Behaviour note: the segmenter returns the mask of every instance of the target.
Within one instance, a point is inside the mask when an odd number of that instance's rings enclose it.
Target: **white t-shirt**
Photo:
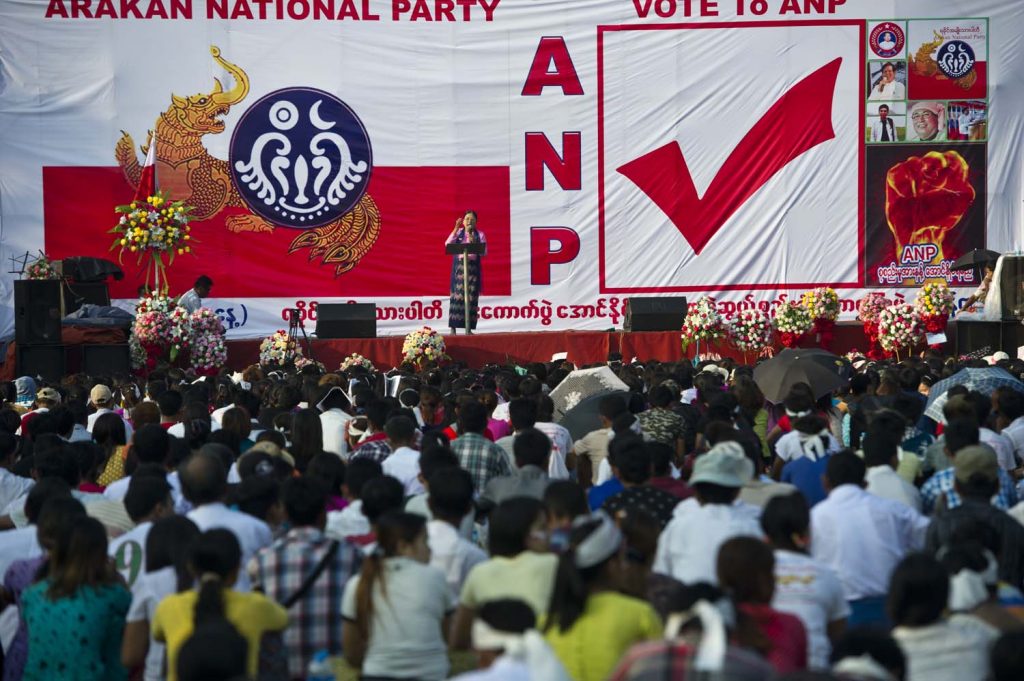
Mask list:
[[[173,567],[167,567],[156,571],[142,574],[136,581],[132,589],[132,600],[125,620],[130,623],[144,621],[152,623],[158,605],[166,596],[176,593],[177,585],[177,576]],[[145,664],[144,677],[145,681],[161,681],[165,678],[163,671],[166,648],[164,644],[153,639],[151,633]]]
[[[728,539],[738,536],[762,537],[762,531],[756,518],[736,505],[708,504],[702,506],[692,497],[677,505],[672,519],[660,535],[653,570],[659,573],[669,575],[686,584],[704,581],[717,585],[716,559],[719,547]]]
[[[128,532],[109,542],[108,553],[114,559],[116,568],[131,590],[139,577],[146,571],[145,564],[145,546],[148,535],[152,527],[152,522],[143,522]]]
[[[805,452],[801,439],[801,433],[795,430],[793,430],[780,437],[776,443],[776,453],[779,458],[786,462],[800,458],[804,456]],[[840,448],[836,439],[831,434],[827,434],[827,440],[828,444],[825,453],[832,453],[837,452]]]
[[[36,482],[30,478],[25,478],[18,476],[3,468],[0,468],[0,509],[4,509],[11,505],[15,500],[27,495]]]
[[[0,532],[0,581],[10,565],[17,561],[41,556],[43,552],[37,540],[37,529],[33,524],[25,527]]]
[[[382,466],[383,473],[399,480],[403,485],[407,497],[425,492],[425,488],[418,478],[420,471],[419,458],[421,453],[409,447],[399,447],[383,461]]]
[[[803,622],[808,638],[808,665],[810,669],[828,669],[831,646],[827,631],[828,623],[847,618],[850,610],[837,575],[828,567],[803,554],[777,549],[774,553],[776,586],[772,606],[777,610],[795,615]]]
[[[353,418],[341,409],[336,408],[321,413],[320,417],[323,439],[323,450],[337,454],[344,459],[348,459],[348,445],[345,437],[348,423]]]
[[[355,500],[340,511],[332,511],[327,514],[327,520],[325,530],[325,535],[330,538],[339,541],[352,536],[362,536],[370,533],[371,528],[368,520],[362,511],[362,500]]]
[[[194,522],[201,531],[217,528],[229,529],[239,541],[242,555],[240,565],[246,566],[258,550],[269,545],[273,539],[272,532],[266,523],[250,515],[229,509],[222,503],[205,504],[189,512],[186,516]],[[241,570],[234,588],[238,591],[250,591],[250,581],[246,570]]]
[[[456,600],[461,592],[462,586],[471,569],[489,558],[487,554],[477,546],[461,537],[457,529],[445,521],[432,520],[427,523],[428,540],[431,551],[430,565],[442,572]]]
[[[447,678],[449,667],[447,645],[442,635],[443,619],[455,608],[455,599],[446,584],[444,575],[435,568],[404,557],[385,558],[381,577],[386,583],[386,599],[377,582],[373,588],[373,613],[362,670],[364,676],[411,678],[433,681]],[[356,620],[356,593],[362,575],[355,575],[346,584],[342,605],[342,617],[350,621]]]

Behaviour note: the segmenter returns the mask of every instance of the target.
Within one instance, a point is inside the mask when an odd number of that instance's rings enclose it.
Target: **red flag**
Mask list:
[[[155,159],[156,142],[155,135],[151,135],[149,142],[149,146],[137,189],[133,201],[144,201],[149,197],[154,195],[157,190]]]

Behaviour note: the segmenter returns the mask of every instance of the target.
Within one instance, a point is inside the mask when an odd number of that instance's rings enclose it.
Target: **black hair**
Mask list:
[[[645,442],[647,451],[651,459],[652,473],[653,477],[664,477],[669,475],[671,470],[671,464],[675,456],[675,450],[670,446],[663,442],[653,441]]]
[[[26,498],[24,509],[25,514],[30,524],[35,524],[44,505],[52,499],[65,498],[71,498],[71,487],[64,479],[48,477],[39,480],[30,490]]]
[[[222,459],[213,453],[199,452],[188,458],[178,471],[183,493],[186,499],[196,506],[221,501],[227,489],[227,470]]]
[[[239,542],[232,531],[221,528],[216,528],[204,532],[194,540],[190,554],[190,567],[193,579],[199,582],[198,594],[194,608],[194,624],[197,627],[203,623],[225,621],[225,607],[222,591],[227,588],[226,581],[231,574],[239,569],[242,554]]]
[[[895,626],[921,627],[931,624],[939,620],[947,606],[949,589],[949,578],[944,568],[933,556],[922,553],[915,553],[907,556],[899,563],[892,574],[887,602],[887,610],[890,618]]]
[[[850,450],[843,450],[830,456],[826,468],[826,476],[832,488],[847,484],[862,486],[864,481],[866,470],[865,462]]]
[[[498,504],[490,513],[489,549],[492,556],[514,557],[526,550],[529,531],[538,517],[546,512],[540,500],[526,497],[513,497]]]
[[[477,617],[494,629],[501,632],[516,634],[521,634],[536,627],[536,616],[531,606],[519,599],[506,598],[489,601],[481,606],[477,612]]]
[[[613,422],[617,416],[628,411],[626,399],[620,394],[611,394],[603,397],[599,400],[598,407],[598,413],[610,422]]]
[[[146,538],[145,549],[145,572],[152,572],[168,567],[174,567],[177,579],[176,591],[180,592],[189,588],[193,581],[189,568],[189,558],[192,545],[200,535],[200,531],[193,521],[183,515],[173,515],[157,520],[152,526]]]
[[[907,664],[906,656],[900,646],[886,629],[870,627],[857,627],[846,630],[834,645],[829,660],[833,666],[845,658],[868,656],[896,677],[897,681],[902,681],[906,678]]]
[[[35,452],[33,458],[33,466],[39,479],[53,477],[62,478],[72,489],[77,488],[80,481],[80,472],[77,459],[71,452],[69,447],[57,436],[52,446],[45,445],[45,438],[38,438],[35,443]]]
[[[159,395],[155,399],[162,417],[177,417],[183,409],[184,399],[181,393],[176,390],[167,390]]]
[[[361,499],[364,488],[369,482],[383,476],[383,471],[380,463],[373,459],[365,457],[357,457],[350,460],[346,469],[345,485],[349,493],[356,499]]]
[[[533,427],[537,421],[538,411],[538,406],[535,400],[527,398],[517,398],[508,403],[509,418],[512,428],[517,431]]]
[[[552,449],[552,443],[546,434],[534,428],[528,428],[518,432],[513,441],[513,449],[516,466],[520,468],[528,465],[532,465],[540,468],[546,472],[548,468],[548,464]]]
[[[657,385],[650,390],[648,397],[652,406],[664,408],[669,406],[673,400],[673,395],[670,389],[663,385]]]
[[[403,484],[395,478],[387,475],[382,475],[369,481],[363,486],[361,495],[362,505],[362,513],[372,525],[385,513],[389,511],[401,511],[404,505],[405,492]]]
[[[75,518],[86,515],[85,507],[81,502],[71,496],[69,488],[65,494],[61,493],[46,498],[39,509],[34,520],[37,530],[37,535],[40,546],[47,550],[52,551],[61,535]]]
[[[196,626],[191,636],[182,644],[177,656],[177,678],[181,681],[209,681],[215,679],[231,681],[247,678],[248,652],[248,642],[226,618]]]
[[[638,485],[642,484],[650,478],[651,470],[651,457],[644,442],[638,438],[631,438],[622,448],[617,448],[616,467],[623,482]]]
[[[954,456],[959,451],[967,446],[979,444],[980,431],[977,422],[972,419],[956,419],[948,423],[943,431],[945,446]]]
[[[810,514],[807,502],[803,494],[797,492],[771,498],[765,506],[760,520],[761,526],[768,540],[777,548],[789,550],[796,549],[792,539],[793,535],[806,535],[810,526]]]
[[[458,466],[438,469],[429,477],[429,491],[428,504],[431,511],[435,516],[441,519],[458,523],[473,507],[473,482],[472,477],[466,470]]]
[[[149,462],[166,465],[169,453],[171,437],[164,428],[158,425],[148,424],[136,430],[133,437],[132,450],[136,459],[141,463]]]
[[[208,276],[204,274],[199,276],[196,280],[194,284],[194,288],[205,287],[213,287],[213,280]]]
[[[369,422],[375,431],[381,431],[385,426],[391,408],[391,404],[384,400],[377,399],[369,403],[366,409],[366,415]]]
[[[730,487],[708,482],[697,482],[692,485],[698,496],[705,504],[731,505],[739,495],[741,488],[735,487]]]
[[[1024,631],[1014,630],[1002,634],[996,641],[990,653],[991,681],[1019,681],[1024,673]]]
[[[898,434],[892,433],[889,429],[872,422],[869,426],[867,432],[861,442],[864,454],[864,462],[866,467],[889,465],[898,454],[898,449],[902,440],[902,432]]]
[[[568,518],[572,519],[588,513],[589,509],[586,493],[582,486],[571,480],[554,480],[546,487],[543,498],[543,504],[547,514],[550,517]]]
[[[346,466],[342,458],[331,452],[322,452],[311,460],[306,470],[305,477],[321,482],[326,488],[330,495],[340,495],[342,486],[345,482]]]
[[[488,417],[486,408],[477,401],[473,400],[459,406],[458,415],[458,420],[461,433],[473,433],[482,434],[487,425]]]
[[[129,483],[128,489],[124,499],[124,506],[129,516],[133,522],[138,523],[144,518],[153,512],[158,505],[167,501],[171,491],[171,487],[164,476],[156,477],[146,475],[140,476],[133,474]]]
[[[576,548],[588,537],[601,527],[602,519],[590,519],[573,526],[570,535],[570,550],[560,555],[548,610],[548,617],[544,626],[544,631],[555,629],[560,632],[568,631],[583,614],[591,585],[604,574],[615,552],[595,565],[580,569],[576,564]]]
[[[415,421],[406,416],[391,416],[387,421],[385,425],[384,430],[389,440],[398,444],[411,442],[415,439],[416,426]]]
[[[281,486],[280,497],[285,509],[286,515],[293,526],[312,526],[321,520],[325,512],[328,496],[326,486],[321,481],[312,479],[308,476],[288,480]]]
[[[271,508],[280,501],[280,489],[281,485],[276,478],[270,476],[254,475],[244,480],[233,489],[231,497],[238,510],[262,521],[266,522]]]

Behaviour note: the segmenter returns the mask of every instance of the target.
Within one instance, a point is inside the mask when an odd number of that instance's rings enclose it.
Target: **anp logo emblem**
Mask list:
[[[252,211],[273,224],[303,229],[324,225],[345,215],[357,205],[365,192],[372,172],[372,150],[367,132],[358,116],[341,100],[327,92],[305,87],[280,89],[263,97],[244,113],[233,134],[229,151],[231,172],[243,200]]]

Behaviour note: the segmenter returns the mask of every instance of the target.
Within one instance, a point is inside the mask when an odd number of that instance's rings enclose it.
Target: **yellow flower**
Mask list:
[[[184,240],[190,240],[190,236],[186,234],[184,237]]]
[[[123,246],[125,246],[127,242],[127,240],[125,239],[121,239],[120,241],[120,245]]]
[[[187,253],[191,252],[191,250],[189,246],[186,246],[184,249],[185,252]]]
[[[133,220],[129,222],[132,227],[135,227],[137,223]]]
[[[132,245],[130,249],[131,252],[136,252],[137,250],[136,246]]]
[[[180,248],[176,250],[179,255],[182,254],[183,254],[184,250],[185,249]]]

